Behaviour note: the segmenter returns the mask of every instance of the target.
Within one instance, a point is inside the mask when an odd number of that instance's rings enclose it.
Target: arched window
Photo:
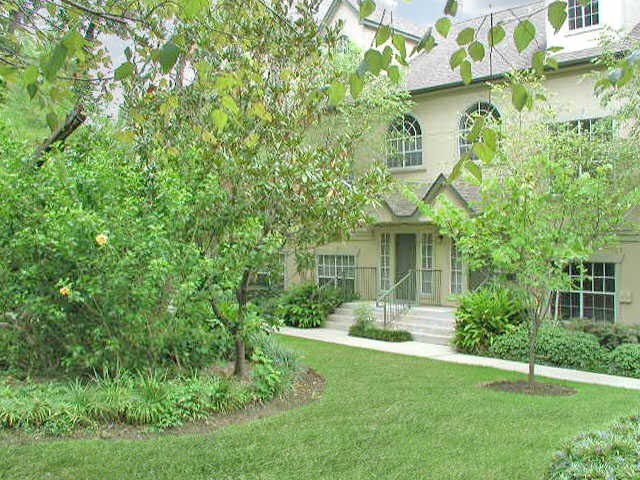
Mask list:
[[[422,137],[420,125],[414,117],[409,115],[405,115],[396,119],[390,126],[388,132],[388,145],[387,164],[389,168],[401,168],[422,165]]]
[[[470,151],[474,142],[469,139],[469,136],[475,120],[479,117],[483,117],[487,121],[491,121],[496,123],[500,123],[500,115],[496,107],[489,103],[485,102],[477,102],[468,109],[466,111],[460,120],[459,131],[459,146],[460,156],[462,156],[465,152]],[[470,156],[475,159],[476,157],[472,151]]]

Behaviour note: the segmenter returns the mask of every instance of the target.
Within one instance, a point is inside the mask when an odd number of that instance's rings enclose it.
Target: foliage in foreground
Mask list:
[[[496,337],[511,331],[520,325],[526,320],[523,303],[520,297],[507,287],[493,285],[473,291],[468,291],[459,296],[460,304],[456,312],[455,332],[453,342],[456,348],[462,352],[475,354],[486,352]]]
[[[22,429],[30,432],[58,435],[67,434],[78,428],[95,428],[102,424],[124,424],[162,429],[176,426],[218,413],[224,413],[241,408],[252,402],[269,400],[284,391],[290,384],[299,370],[299,365],[296,356],[278,344],[273,338],[265,336],[257,340],[252,359],[251,382],[243,382],[218,374],[195,374],[188,376],[168,377],[163,373],[139,374],[122,371],[115,377],[97,377],[87,382],[78,380],[35,383],[30,381],[10,383],[6,380],[0,382],[0,427],[7,429]]]
[[[600,345],[611,351],[624,344],[629,344],[640,343],[640,325],[634,324],[627,325],[614,323],[607,323],[591,321],[586,319],[575,319],[571,321],[562,322],[562,325],[571,330],[581,331],[595,335]]]
[[[106,125],[99,129],[84,129],[64,153],[55,154],[39,169],[28,156],[25,144],[10,138],[0,126],[0,288],[0,367],[16,372],[59,375],[65,372],[85,373],[105,370],[163,368],[198,368],[214,359],[230,355],[229,334],[216,322],[199,277],[200,263],[196,250],[174,236],[175,217],[180,209],[181,193],[172,189],[172,180],[158,174],[153,180]],[[151,202],[150,197],[157,188],[166,192]]]
[[[574,439],[555,455],[545,478],[551,480],[598,479],[604,480],[615,479],[635,479],[640,477],[640,465],[638,458],[640,447],[638,440],[640,436],[640,417],[634,416],[615,423],[608,429],[580,435]]]
[[[320,287],[314,283],[306,283],[295,286],[283,293],[274,312],[275,316],[281,319],[286,325],[301,328],[312,328],[321,326],[329,315],[342,303],[354,299],[353,295],[342,289],[329,286]]]

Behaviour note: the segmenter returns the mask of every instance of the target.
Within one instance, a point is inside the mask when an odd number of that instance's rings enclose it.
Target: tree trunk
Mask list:
[[[529,330],[529,340],[528,379],[530,387],[534,387],[533,386],[535,379],[535,355],[537,340],[537,336],[540,324],[540,318],[536,318],[532,320],[531,326]]]
[[[241,282],[237,289],[236,294],[238,305],[238,312],[236,321],[236,325],[233,330],[233,333],[235,345],[235,356],[234,375],[238,377],[244,377],[246,374],[246,360],[245,362],[246,347],[244,339],[242,336],[241,327],[244,322],[246,314],[248,299],[248,290],[250,274],[249,269],[244,271]]]

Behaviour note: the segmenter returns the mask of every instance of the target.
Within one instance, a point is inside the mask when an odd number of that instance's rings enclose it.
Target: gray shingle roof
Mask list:
[[[479,187],[463,179],[458,179],[452,184],[447,181],[442,173],[434,182],[404,182],[403,185],[408,186],[415,194],[419,198],[425,200],[430,200],[436,197],[445,186],[449,186],[466,204],[473,211],[477,211],[481,208],[479,204],[481,196]],[[385,197],[385,201],[393,214],[398,217],[408,217],[412,216],[416,213],[417,207],[416,203],[410,200],[399,190],[388,193]]]
[[[494,25],[502,22],[507,37],[496,46],[492,55],[485,55],[485,59],[479,62],[472,62],[472,72],[474,78],[486,78],[492,74],[496,76],[503,74],[513,68],[529,68],[532,63],[533,53],[546,46],[546,13],[544,1],[537,1],[530,4],[501,11],[493,14],[493,21]],[[454,24],[446,39],[437,36],[438,45],[429,53],[422,53],[412,60],[406,80],[408,89],[412,91],[456,83],[462,83],[459,71],[452,71],[449,62],[451,55],[460,48],[456,41],[458,33],[465,28],[472,27],[476,29],[478,37],[485,43],[491,24],[490,16],[486,15]],[[536,27],[536,37],[524,52],[518,53],[513,40],[513,32],[519,21],[527,17]]]

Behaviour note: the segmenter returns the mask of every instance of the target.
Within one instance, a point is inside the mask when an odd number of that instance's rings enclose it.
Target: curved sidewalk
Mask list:
[[[399,354],[427,358],[454,363],[490,367],[498,369],[523,373],[528,373],[528,365],[524,363],[457,353],[452,347],[418,342],[408,342],[394,343],[349,336],[346,331],[334,330],[325,328],[311,329],[303,329],[284,327],[277,332],[285,335],[326,342]],[[575,370],[553,367],[536,365],[536,375],[549,378],[640,390],[640,379],[630,378]]]

